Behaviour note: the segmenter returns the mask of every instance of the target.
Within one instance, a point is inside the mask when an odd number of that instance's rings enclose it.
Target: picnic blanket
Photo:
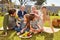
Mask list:
[[[50,28],[52,27],[42,27],[45,29],[42,31],[49,33],[53,33],[52,29]],[[53,28],[54,32],[56,32],[60,31],[60,28]]]

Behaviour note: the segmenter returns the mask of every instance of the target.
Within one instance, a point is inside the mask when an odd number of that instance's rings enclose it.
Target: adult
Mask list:
[[[36,7],[34,6],[32,6],[31,9],[31,13],[29,14],[34,14],[37,19],[39,19],[38,11]]]
[[[25,13],[26,15],[27,13],[25,10],[25,6],[23,4],[18,12],[18,16],[20,19],[24,17]]]
[[[42,24],[44,24],[47,20],[49,22],[49,26],[50,26],[53,32],[54,32],[52,25],[52,23],[50,19],[50,15],[49,17],[47,9],[44,5],[43,8],[42,6],[40,11],[39,9],[40,13],[39,14],[42,20]]]
[[[16,14],[16,10],[15,9],[11,9],[7,12],[10,14],[7,14],[4,16],[3,25],[5,35],[7,35],[7,26],[8,28],[9,29],[14,29],[12,28],[16,26],[16,19],[15,18]]]
[[[43,26],[39,13],[35,6],[32,6],[31,9],[31,14],[35,14],[36,23],[37,21],[39,26],[40,26],[42,32],[43,30]]]

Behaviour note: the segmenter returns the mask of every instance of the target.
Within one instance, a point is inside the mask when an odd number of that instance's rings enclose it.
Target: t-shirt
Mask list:
[[[11,29],[16,26],[16,21],[15,17],[11,16],[9,16],[8,22],[9,20],[8,25],[8,27]]]
[[[31,28],[38,29],[37,23],[39,22],[37,21],[30,21],[30,25],[33,27]]]

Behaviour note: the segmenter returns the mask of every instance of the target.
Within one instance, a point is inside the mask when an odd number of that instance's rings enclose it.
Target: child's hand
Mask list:
[[[18,27],[21,27],[19,26],[21,25],[17,24]]]
[[[21,30],[21,34],[22,33],[25,31]]]
[[[17,19],[20,21],[20,18]]]
[[[43,27],[42,29],[41,27],[41,31],[44,31]]]

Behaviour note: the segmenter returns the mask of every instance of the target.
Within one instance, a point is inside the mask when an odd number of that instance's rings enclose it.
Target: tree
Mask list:
[[[40,5],[44,3],[43,2],[47,1],[45,0],[29,0],[32,1],[37,1],[36,5]],[[29,1],[27,0],[19,0],[19,1],[21,5],[27,3]]]
[[[20,4],[22,5],[27,3],[29,1],[27,0],[19,0]]]
[[[52,7],[55,7],[55,4],[51,4]]]
[[[36,5],[42,5],[44,1],[45,2],[47,1],[45,0],[31,0],[33,1],[37,1]]]

